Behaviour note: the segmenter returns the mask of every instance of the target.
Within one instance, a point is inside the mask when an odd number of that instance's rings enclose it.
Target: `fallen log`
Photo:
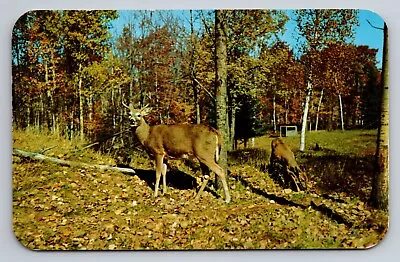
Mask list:
[[[13,148],[13,155],[19,156],[32,159],[39,160],[47,161],[53,163],[54,163],[65,166],[76,167],[94,168],[97,169],[104,171],[116,171],[124,173],[134,174],[135,172],[133,169],[129,168],[123,168],[115,167],[107,165],[97,165],[79,162],[73,161],[69,161],[56,158],[47,156],[37,153],[25,151],[18,149]]]

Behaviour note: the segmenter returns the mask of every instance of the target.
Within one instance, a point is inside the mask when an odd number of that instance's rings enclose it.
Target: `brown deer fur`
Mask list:
[[[293,172],[298,175],[300,179],[304,181],[304,183],[307,183],[307,177],[305,173],[301,170],[295,159],[294,153],[291,150],[284,142],[281,138],[276,138],[271,141],[271,152],[270,163],[278,163],[285,167],[289,171]]]
[[[149,126],[144,119],[143,116],[147,115],[150,111],[148,108],[136,109],[131,104],[129,107],[124,104],[129,110],[129,116],[132,126],[136,127],[135,134],[140,142],[145,148],[149,155],[155,159],[156,165],[156,179],[154,196],[158,196],[158,190],[161,174],[163,175],[163,193],[166,194],[166,173],[167,169],[166,160],[169,158],[176,158],[180,159],[190,157],[194,157],[198,159],[203,171],[205,166],[221,178],[225,195],[225,202],[230,203],[230,197],[225,174],[223,169],[217,164],[219,151],[221,144],[220,136],[216,130],[208,126],[200,124],[187,124],[165,125],[159,125]],[[208,181],[209,178],[206,174],[202,185],[195,198],[199,198]]]

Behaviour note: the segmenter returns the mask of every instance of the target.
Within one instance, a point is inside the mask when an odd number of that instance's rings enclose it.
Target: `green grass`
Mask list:
[[[339,154],[366,154],[375,153],[377,130],[350,130],[348,131],[312,131],[306,133],[306,150],[312,150],[315,146],[317,144],[324,149],[333,151]],[[273,138],[264,136],[255,138],[255,147],[265,149],[270,153],[270,144]],[[283,140],[291,147],[294,152],[298,151],[300,143],[300,133],[298,136],[284,137]]]
[[[286,191],[269,177],[266,167],[269,161],[271,137],[256,137],[255,148],[238,150],[229,154],[230,178],[228,182],[232,199],[230,204],[225,204],[222,192],[206,191],[198,203],[194,201],[196,187],[191,176],[200,176],[198,164],[188,166],[178,162],[175,166],[182,172],[171,172],[167,175],[168,194],[153,199],[154,171],[152,161],[136,153],[132,159],[131,166],[141,170],[134,176],[113,172],[101,172],[97,170],[64,167],[44,162],[38,162],[13,156],[13,229],[18,240],[25,246],[32,249],[50,250],[169,249],[256,249],[363,248],[377,244],[383,237],[387,228],[387,214],[369,207],[367,200],[371,185],[371,168],[375,146],[376,131],[307,132],[307,151],[301,155],[296,149],[299,143],[299,137],[283,138],[296,153],[297,160],[306,171],[314,185],[311,192],[295,192]],[[78,153],[73,151],[86,143],[81,141],[69,141],[51,134],[42,134],[36,131],[17,131],[13,132],[14,147],[29,151],[36,151],[56,145],[53,149],[43,152],[47,155],[71,160],[95,163],[116,163],[111,157],[88,149]],[[312,150],[316,142],[323,148],[318,151]],[[338,140],[347,142],[339,147]]]

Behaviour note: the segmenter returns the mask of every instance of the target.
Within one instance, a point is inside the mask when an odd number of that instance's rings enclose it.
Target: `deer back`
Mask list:
[[[123,103],[124,106],[129,109],[129,118],[132,126],[136,128],[135,133],[141,143],[146,149],[150,153],[154,155],[163,155],[178,158],[185,157],[190,155],[199,158],[211,160],[211,158],[218,158],[219,150],[221,146],[221,138],[217,130],[206,125],[200,124],[187,124],[165,125],[159,125],[149,126],[146,122],[143,117],[151,112],[151,108],[146,107],[136,110],[132,104],[128,106]]]
[[[177,158],[184,157],[189,155],[204,158],[215,157],[216,148],[218,147],[220,142],[218,138],[218,133],[213,129],[205,125],[178,124],[176,125],[160,125],[150,126],[147,138],[143,141],[143,145],[153,154],[160,154]]]

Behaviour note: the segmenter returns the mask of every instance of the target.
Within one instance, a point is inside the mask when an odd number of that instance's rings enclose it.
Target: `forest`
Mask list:
[[[358,22],[358,10],[323,10],[305,9],[292,11],[274,10],[158,10],[110,11],[90,10],[29,11],[19,18],[12,31],[12,105],[13,147],[62,159],[134,168],[137,174],[129,176],[111,170],[101,174],[89,168],[61,167],[43,162],[31,162],[20,155],[13,155],[13,184],[14,232],[23,245],[33,249],[161,249],[360,248],[371,247],[381,240],[387,229],[387,212],[368,205],[376,183],[374,163],[380,136],[383,69],[378,66],[377,49],[353,43]],[[131,104],[138,108],[150,107],[152,111],[145,117],[148,124],[204,124],[216,128],[223,138],[221,166],[229,169],[228,180],[232,197],[231,209],[214,198],[219,194],[208,188],[201,207],[191,205],[191,192],[199,183],[187,174],[200,172],[197,165],[172,169],[168,184],[172,192],[161,198],[152,198],[154,171],[151,160],[132,134],[128,111],[124,105]],[[311,192],[294,192],[275,182],[267,168],[271,138],[279,136],[280,126],[296,126],[301,135],[285,139],[311,181]],[[290,44],[282,38],[289,21],[296,23],[297,34]],[[208,207],[223,213],[223,218],[201,210]],[[263,235],[259,231],[271,225],[278,228]],[[124,186],[136,193],[133,202]],[[91,218],[83,211],[88,208],[96,214]],[[347,146],[340,147],[335,139],[348,142]],[[287,228],[299,233],[293,237]],[[193,220],[191,213],[199,215],[199,219]],[[247,228],[238,236],[240,226]],[[108,190],[114,197],[104,195]],[[125,207],[120,201],[130,202]],[[307,230],[308,223],[315,223]],[[96,201],[104,204],[101,208]]]
[[[126,127],[126,119],[121,102],[133,102],[142,106],[148,103],[154,110],[148,121],[152,123],[207,123],[215,127],[215,33],[212,11],[171,12],[165,11],[132,11],[130,19],[117,36],[112,34],[111,23],[119,14],[115,11],[38,11],[26,13],[18,20],[13,31],[13,125],[19,128],[36,127],[58,133],[71,139],[78,136],[96,140],[103,136],[115,133]],[[230,11],[226,13],[227,71],[227,95],[230,148],[234,146],[234,140],[248,138],[270,131],[278,131],[278,126],[284,124],[301,125],[304,105],[306,99],[308,78],[312,77],[312,93],[309,104],[307,130],[326,130],[364,128],[376,128],[378,124],[380,73],[376,58],[377,49],[351,44],[357,22],[356,11],[347,11],[342,15],[326,13],[318,17],[311,13],[299,13],[296,19],[301,36],[306,40],[302,47],[302,52],[295,54],[290,46],[278,38],[289,18],[284,11],[255,10],[251,11]]]

